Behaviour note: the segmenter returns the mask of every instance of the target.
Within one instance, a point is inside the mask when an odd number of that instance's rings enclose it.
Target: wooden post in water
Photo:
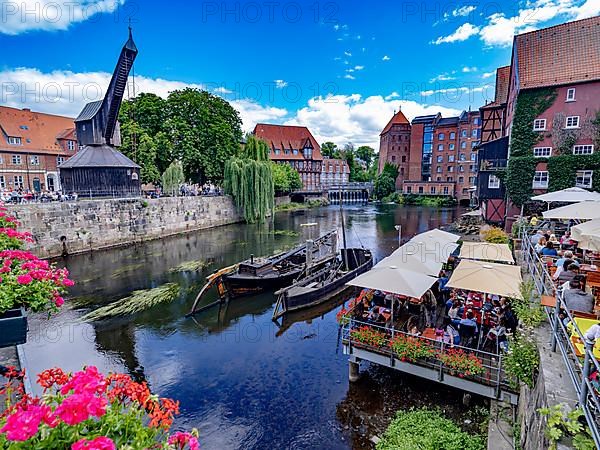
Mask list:
[[[360,377],[359,364],[359,360],[355,357],[351,357],[349,360],[349,380],[350,382],[354,382],[358,381]]]

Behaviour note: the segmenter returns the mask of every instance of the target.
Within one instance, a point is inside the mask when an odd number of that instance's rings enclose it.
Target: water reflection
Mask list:
[[[291,247],[304,240],[337,228],[340,222],[338,207],[278,214],[273,222],[260,225],[233,225],[128,247],[69,258],[60,263],[67,265],[77,283],[67,308],[47,322],[40,316],[32,317],[29,341],[25,348],[31,373],[37,373],[45,368],[59,365],[68,370],[77,370],[84,364],[93,364],[104,370],[126,371],[138,379],[146,379],[156,394],[181,400],[181,413],[176,428],[199,427],[204,449],[245,448],[347,448],[362,442],[353,427],[345,428],[347,420],[340,416],[338,404],[356,404],[359,411],[365,408],[355,392],[369,399],[372,386],[349,388],[347,377],[347,357],[337,352],[338,328],[334,318],[339,302],[288,317],[276,325],[271,320],[274,298],[271,294],[239,299],[197,315],[193,320],[185,318],[206,276],[217,269],[254,255],[268,255]],[[452,221],[459,211],[453,209],[433,209],[387,205],[352,206],[344,211],[349,246],[362,246],[372,249],[378,261],[398,247],[395,224],[402,224],[404,238]],[[135,290],[154,288],[168,282],[177,283],[181,288],[179,298],[132,316],[82,324],[79,318],[92,309],[128,296]],[[210,267],[196,272],[174,272],[170,270],[184,263],[199,260],[211,262]],[[294,230],[299,236],[274,234],[273,230]],[[396,396],[396,389],[391,386],[386,395]],[[300,227],[306,223],[317,223],[317,227]],[[378,372],[370,370],[369,374],[377,380]],[[415,394],[411,399],[420,402]]]

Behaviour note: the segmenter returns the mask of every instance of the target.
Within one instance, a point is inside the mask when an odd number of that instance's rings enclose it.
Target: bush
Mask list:
[[[521,333],[509,338],[509,349],[504,361],[504,366],[507,374],[511,379],[511,386],[517,389],[519,381],[524,383],[531,388],[533,388],[540,361],[538,349],[533,337]]]
[[[399,411],[382,438],[376,446],[376,450],[412,450],[416,449],[427,450],[482,450],[486,448],[484,438],[480,436],[474,436],[462,431],[459,427],[450,420],[442,416],[440,412],[422,409],[422,410]]]
[[[489,243],[504,244],[508,244],[509,240],[508,236],[502,229],[495,227],[491,227],[480,232],[484,241]]]
[[[374,185],[374,196],[378,199],[382,199],[394,193],[395,189],[395,180],[388,175],[383,173],[376,178]]]

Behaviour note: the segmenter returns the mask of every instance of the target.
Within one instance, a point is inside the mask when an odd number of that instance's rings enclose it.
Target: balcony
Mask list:
[[[486,159],[480,161],[480,165],[479,170],[483,172],[487,171],[489,172],[498,171],[502,171],[506,170],[508,163],[508,159]]]

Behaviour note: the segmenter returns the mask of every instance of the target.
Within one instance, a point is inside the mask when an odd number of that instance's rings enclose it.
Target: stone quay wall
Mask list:
[[[81,200],[73,202],[30,204],[8,206],[21,224],[21,229],[31,232],[35,240],[30,250],[40,257],[49,258],[138,243],[149,240],[240,222],[242,218],[237,212],[230,197],[186,197],[151,199],[121,199]]]

